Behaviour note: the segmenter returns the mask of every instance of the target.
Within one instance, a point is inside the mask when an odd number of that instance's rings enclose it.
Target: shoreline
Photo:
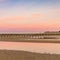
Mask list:
[[[41,60],[39,59],[44,60],[48,60],[46,59],[51,60],[60,60],[60,54],[51,54],[47,53],[49,54],[43,53],[45,54],[35,53],[24,51],[20,51],[8,50],[0,50],[0,59],[3,60],[13,60],[11,59],[16,60]]]

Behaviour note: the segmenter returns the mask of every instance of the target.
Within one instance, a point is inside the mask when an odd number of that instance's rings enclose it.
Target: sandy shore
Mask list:
[[[13,42],[29,42],[42,43],[60,43],[60,39],[0,39],[0,41]]]
[[[34,53],[25,51],[20,51],[8,50],[0,50],[0,60],[60,60],[60,55],[56,54],[45,54],[47,53],[42,54],[38,53]]]

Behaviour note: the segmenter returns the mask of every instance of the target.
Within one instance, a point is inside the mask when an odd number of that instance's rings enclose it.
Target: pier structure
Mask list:
[[[46,33],[26,33],[14,34],[10,33],[12,34],[0,34],[0,41],[14,41],[19,42],[24,41],[22,42],[27,41],[37,41],[35,42],[40,41],[40,42],[43,41],[54,41],[52,40],[57,41],[59,41],[60,43],[60,33],[48,33],[44,32]]]

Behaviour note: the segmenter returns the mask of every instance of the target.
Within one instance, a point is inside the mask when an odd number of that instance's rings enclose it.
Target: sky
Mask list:
[[[38,32],[51,31],[55,31],[60,30],[60,0],[0,0],[0,32]]]

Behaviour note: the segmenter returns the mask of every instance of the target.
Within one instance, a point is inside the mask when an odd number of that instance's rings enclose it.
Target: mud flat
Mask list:
[[[25,39],[21,38],[23,39],[17,38],[12,39],[14,38],[10,39],[12,38],[6,38],[8,39],[1,38],[3,39],[0,39],[0,41],[11,42],[27,42],[40,43],[60,43],[60,39]]]
[[[43,53],[45,54],[36,53],[24,51],[20,51],[10,50],[0,50],[0,60],[60,60],[60,55],[58,54],[49,54]]]

